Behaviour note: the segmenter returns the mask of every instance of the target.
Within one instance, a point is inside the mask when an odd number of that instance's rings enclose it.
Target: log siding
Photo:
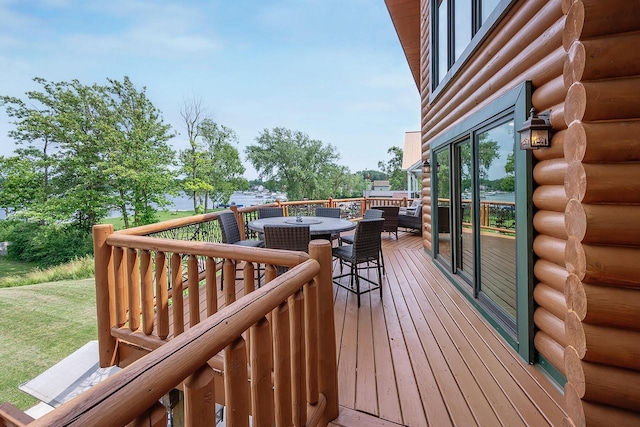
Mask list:
[[[535,349],[568,378],[564,393],[569,425],[602,425],[638,423],[640,419],[640,391],[628,385],[638,383],[640,352],[640,184],[640,58],[636,52],[640,37],[640,2],[624,0],[539,0],[517,1],[450,79],[434,92],[430,90],[431,0],[420,0],[420,74],[422,149],[424,160],[430,157],[431,142],[525,80],[533,81],[532,103],[536,110],[549,113],[554,133],[551,148],[534,151],[532,226],[535,232],[534,297]],[[433,247],[431,210],[423,209],[423,247],[431,253]],[[431,179],[423,177],[423,205],[431,206]],[[415,63],[409,63],[415,76]]]

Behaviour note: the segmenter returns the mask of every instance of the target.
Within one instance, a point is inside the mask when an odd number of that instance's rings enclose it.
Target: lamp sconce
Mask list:
[[[431,165],[428,159],[426,159],[423,163],[423,173],[426,175],[430,174],[431,170]]]
[[[548,115],[544,116],[538,116],[534,108],[531,108],[529,117],[523,124],[522,128],[518,130],[520,137],[520,150],[530,150],[550,147],[551,139],[551,130],[552,128],[548,121]]]

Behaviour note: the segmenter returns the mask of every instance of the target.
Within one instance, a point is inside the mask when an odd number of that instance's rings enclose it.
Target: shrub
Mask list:
[[[93,250],[92,236],[87,233],[67,224],[45,225],[34,223],[12,221],[12,224],[4,227],[0,235],[4,240],[11,242],[8,251],[7,257],[12,260],[36,263],[42,267],[46,267],[65,263],[76,258],[92,254]]]

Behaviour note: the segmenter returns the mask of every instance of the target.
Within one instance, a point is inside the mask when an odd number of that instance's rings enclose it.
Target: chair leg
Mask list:
[[[386,270],[384,262],[384,258],[383,253],[381,248],[380,250],[380,257],[382,261],[382,269],[384,273],[385,274],[386,274]]]
[[[380,260],[378,260],[377,265],[378,276],[379,284],[380,299],[382,300],[382,277],[381,273]]]
[[[355,275],[356,286],[357,300],[358,308],[360,308],[361,304],[360,282],[359,278],[357,266],[356,264],[354,273]]]

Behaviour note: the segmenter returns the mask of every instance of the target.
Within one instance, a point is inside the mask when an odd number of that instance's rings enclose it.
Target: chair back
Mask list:
[[[241,240],[240,232],[239,229],[235,214],[232,212],[223,212],[218,215],[218,221],[221,229],[222,235],[222,243],[233,244]]]
[[[308,248],[311,237],[310,234],[310,229],[308,225],[265,225],[263,230],[264,234],[266,248],[277,249],[291,250],[308,252]]]
[[[372,219],[362,220],[357,223],[352,250],[352,256],[356,262],[361,262],[370,259],[372,260],[377,259],[381,248],[381,233],[382,233],[385,220],[382,217],[377,219]]]
[[[390,232],[397,232],[398,224],[399,206],[377,206],[373,209],[378,209],[384,211],[383,217],[385,221],[383,230]]]
[[[316,207],[315,212],[315,216],[319,217],[340,218],[340,208],[322,207]]]
[[[283,216],[283,212],[282,208],[278,207],[263,207],[257,209],[258,219],[277,217],[281,217]]]
[[[376,209],[367,209],[364,214],[363,217],[364,220],[382,218],[384,213],[382,210]]]

